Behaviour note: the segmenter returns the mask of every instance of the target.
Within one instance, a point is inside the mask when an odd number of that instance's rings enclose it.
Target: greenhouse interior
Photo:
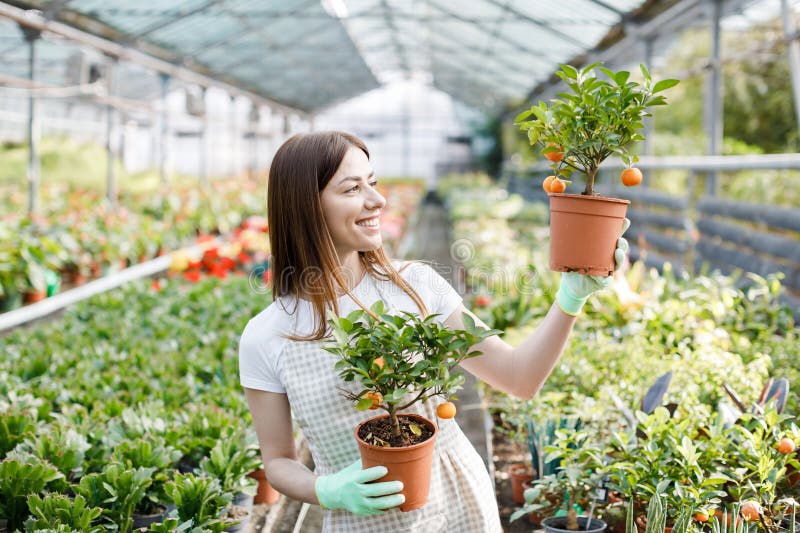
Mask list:
[[[794,533],[800,531],[800,4],[797,0],[0,0],[0,532],[435,532]]]

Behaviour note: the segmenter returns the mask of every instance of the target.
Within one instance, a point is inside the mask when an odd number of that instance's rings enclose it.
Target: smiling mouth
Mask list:
[[[368,219],[358,222],[355,224],[363,227],[374,228],[380,227],[379,226],[379,221],[378,217],[374,217],[369,219]]]

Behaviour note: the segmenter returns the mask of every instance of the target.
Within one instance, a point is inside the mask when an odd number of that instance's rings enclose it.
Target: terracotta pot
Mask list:
[[[397,416],[413,419],[418,423],[429,427],[433,432],[432,436],[425,441],[411,446],[391,448],[377,446],[364,442],[358,435],[360,427],[369,421],[389,418],[388,413],[365,420],[355,428],[355,435],[361,455],[363,469],[375,466],[384,466],[388,469],[388,473],[375,482],[401,480],[404,486],[402,493],[405,497],[405,502],[398,508],[404,512],[420,508],[426,503],[430,487],[430,479],[435,439],[438,431],[436,425],[424,417],[414,414],[401,414]]]
[[[567,524],[567,516],[560,516],[558,517],[549,517],[542,521],[546,533],[574,533],[566,528]],[[604,521],[596,518],[592,518],[590,523],[587,524],[589,518],[585,517],[577,517],[579,531],[591,533],[599,533],[605,530],[607,525]]]
[[[265,470],[263,469],[258,469],[248,474],[248,477],[257,480],[258,484],[257,488],[257,492],[253,499],[253,504],[268,504],[270,505],[276,503],[280,497],[280,493],[272,487],[266,477]]]
[[[512,498],[515,503],[521,504],[525,503],[524,496],[524,483],[534,480],[534,472],[531,466],[525,463],[514,463],[509,468],[509,472],[512,488]]]
[[[38,291],[34,290],[26,291],[23,295],[23,301],[25,305],[36,303],[43,300],[47,297],[47,291],[45,290]]]
[[[621,234],[623,221],[630,201],[622,199],[561,193],[550,193],[550,270],[565,272],[574,271],[583,274],[590,275],[611,276],[615,267],[614,254],[617,241]]]

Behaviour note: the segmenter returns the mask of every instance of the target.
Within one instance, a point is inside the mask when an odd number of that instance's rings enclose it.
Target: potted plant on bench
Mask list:
[[[548,104],[541,101],[516,117],[515,122],[527,134],[531,145],[541,145],[543,155],[553,162],[554,174],[545,180],[544,187],[550,196],[551,270],[564,272],[575,271],[583,274],[607,276],[612,274],[615,266],[614,252],[627,210],[628,200],[596,195],[594,186],[600,164],[611,155],[617,155],[627,166],[621,177],[623,185],[637,185],[642,179],[642,173],[630,165],[639,159],[630,152],[631,143],[645,139],[639,131],[650,107],[667,104],[666,98],[658,93],[676,85],[678,80],[669,79],[654,82],[645,66],[639,65],[645,80],[643,85],[630,79],[630,73],[626,71],[614,72],[605,68],[599,68],[609,79],[598,78],[594,71],[601,63],[594,63],[579,70],[569,65],[561,65],[561,70],[556,73],[567,85],[570,91],[561,93]],[[561,177],[569,177],[574,171],[583,174],[586,188],[579,194],[565,194],[566,183]]]
[[[423,402],[436,396],[448,397],[464,383],[464,375],[452,370],[465,358],[481,355],[479,351],[470,351],[470,347],[488,337],[500,333],[496,330],[486,330],[476,325],[470,316],[463,315],[466,330],[450,330],[436,322],[433,315],[423,318],[407,311],[397,315],[384,314],[383,302],[378,301],[371,308],[371,314],[359,309],[344,318],[333,318],[328,322],[332,325],[335,341],[324,348],[339,357],[334,367],[345,382],[358,380],[363,389],[358,393],[342,388],[344,396],[353,401],[357,410],[382,409],[387,413],[363,421],[355,430],[364,469],[383,464],[389,471],[380,481],[401,480],[406,501],[399,507],[404,512],[422,507],[426,501],[429,489],[433,450],[437,429],[433,421],[419,415],[401,412],[419,402]],[[456,414],[452,402],[443,402],[436,409],[440,418],[451,418]]]

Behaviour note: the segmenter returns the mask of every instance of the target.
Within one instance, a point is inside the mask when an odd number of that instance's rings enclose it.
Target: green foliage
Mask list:
[[[360,309],[350,313],[346,318],[334,317],[330,319],[335,342],[325,346],[326,350],[338,357],[334,367],[346,383],[358,379],[364,388],[358,395],[345,391],[348,398],[356,402],[356,410],[366,410],[372,406],[374,400],[364,396],[370,392],[379,392],[383,398],[380,406],[390,414],[395,428],[395,435],[399,435],[398,411],[437,395],[447,396],[459,388],[464,381],[463,374],[451,370],[463,360],[481,354],[477,351],[470,351],[472,346],[490,336],[501,332],[494,330],[486,330],[477,326],[471,316],[463,314],[466,330],[451,330],[435,321],[436,314],[423,318],[407,311],[394,316],[384,312],[383,302],[379,300],[371,308],[370,314]],[[380,358],[384,361],[382,365],[375,362]]]
[[[539,144],[543,146],[542,154],[564,150],[564,158],[556,167],[557,174],[567,174],[571,171],[577,171],[585,175],[586,187],[583,194],[594,195],[594,182],[599,164],[611,155],[618,155],[628,166],[637,159],[629,150],[631,143],[645,139],[638,130],[644,127],[643,121],[650,107],[666,105],[666,98],[658,93],[677,85],[679,81],[670,79],[654,82],[644,65],[639,65],[645,80],[643,85],[630,79],[630,71],[614,72],[605,68],[598,69],[607,76],[608,80],[597,77],[594,71],[601,63],[595,63],[578,70],[567,64],[561,64],[561,70],[556,73],[572,91],[558,93],[558,98],[551,101],[550,105],[541,101],[516,117],[515,121],[527,134],[531,145]]]
[[[44,461],[48,461],[59,470],[63,477],[52,482],[52,488],[60,492],[66,490],[69,481],[80,477],[83,471],[84,455],[86,451],[90,446],[85,437],[68,425],[52,424],[44,432],[40,432],[30,436],[18,446],[17,450],[28,453]]]
[[[260,467],[261,461],[258,445],[245,443],[244,432],[238,431],[225,436],[216,442],[208,457],[204,458],[200,464],[200,470],[219,481],[221,488],[224,492],[234,494],[239,492],[254,495],[256,486],[256,482],[246,475]]]
[[[89,506],[103,508],[103,516],[107,523],[117,525],[119,533],[126,533],[131,531],[134,512],[144,499],[152,482],[153,468],[128,468],[118,463],[108,464],[102,472],[89,474],[81,479],[79,485],[73,485],[74,491],[85,498]]]
[[[167,484],[166,489],[177,510],[178,518],[184,522],[191,520],[196,527],[205,529],[217,533],[233,524],[224,521],[223,517],[231,500],[231,494],[222,492],[218,480],[207,477],[190,474],[177,474],[174,479]]]
[[[29,510],[27,500],[30,495],[40,494],[48,484],[63,477],[57,469],[48,463],[30,455],[21,455],[17,457],[8,457],[0,462],[0,517],[7,518],[9,530],[13,531],[17,528],[22,528],[24,520],[29,516]]]
[[[114,448],[111,459],[124,465],[128,468],[150,468],[153,472],[151,477],[152,483],[148,489],[146,496],[137,506],[136,511],[142,514],[151,514],[162,504],[167,501],[164,488],[181,456],[181,452],[175,448],[166,444],[165,438],[149,434],[142,437],[122,441]]]
[[[0,413],[0,459],[5,457],[7,453],[14,449],[17,444],[33,434],[36,429],[36,422],[35,413],[14,408],[12,408]]]
[[[102,509],[98,507],[89,507],[85,498],[78,494],[73,500],[62,494],[49,493],[42,497],[34,494],[29,496],[27,500],[32,518],[25,526],[25,531],[31,533],[48,529],[57,531],[64,527],[69,532],[96,533],[103,532],[104,528],[94,523],[102,513]]]

